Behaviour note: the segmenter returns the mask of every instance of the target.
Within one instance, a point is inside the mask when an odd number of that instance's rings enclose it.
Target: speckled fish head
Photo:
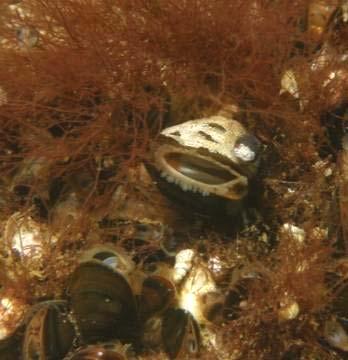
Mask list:
[[[207,118],[193,120],[164,129],[161,134],[161,144],[156,148],[154,158],[156,167],[167,181],[178,185],[185,191],[195,192],[204,196],[213,195],[233,200],[241,199],[246,195],[248,186],[248,179],[255,174],[258,166],[261,146],[259,141],[252,135],[237,121],[220,116],[214,116]]]

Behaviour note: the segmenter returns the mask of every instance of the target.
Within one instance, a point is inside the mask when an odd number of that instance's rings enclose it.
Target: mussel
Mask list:
[[[170,306],[174,301],[175,296],[176,292],[175,288],[172,282],[162,276],[156,275],[152,275],[145,279],[142,285],[142,289],[139,304],[139,310],[141,319],[144,320],[148,319],[153,316],[162,312]]]
[[[170,359],[191,359],[199,354],[201,340],[199,327],[196,321],[190,312],[180,308],[173,309],[168,309],[164,315],[162,323],[162,339],[164,348]]]
[[[68,352],[72,346],[75,335],[75,330],[73,325],[68,318],[68,307],[66,301],[49,301],[38,305],[36,311],[32,311],[30,319],[26,327],[22,348],[22,356],[23,360],[61,360]]]
[[[99,341],[107,341],[116,338],[121,340],[130,341],[136,337],[137,323],[137,313],[135,299],[131,288],[127,280],[122,274],[111,267],[97,260],[91,260],[80,264],[73,273],[67,291],[68,297],[70,301],[72,311],[74,315],[83,340],[87,343]]]
[[[227,320],[235,320],[239,318],[245,310],[247,308],[251,289],[257,287],[267,287],[268,285],[267,278],[264,277],[262,273],[259,272],[251,267],[246,266],[240,269],[236,268],[232,273],[232,278],[230,284],[230,288],[225,298],[223,309],[223,317]]]
[[[235,120],[219,115],[190,121],[164,129],[161,133],[158,144],[153,149],[153,164],[147,164],[149,172],[156,180],[160,189],[170,197],[186,205],[192,205],[196,208],[205,211],[213,207],[213,211],[224,210],[226,201],[238,207],[248,192],[248,180],[256,174],[260,158],[261,145],[257,138],[247,132],[243,126]]]

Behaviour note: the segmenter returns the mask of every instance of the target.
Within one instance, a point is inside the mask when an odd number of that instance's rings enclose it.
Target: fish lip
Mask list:
[[[232,200],[239,200],[247,194],[248,188],[248,178],[244,175],[232,164],[227,164],[207,154],[202,154],[195,149],[187,148],[174,144],[163,144],[158,146],[155,152],[154,159],[156,168],[161,172],[161,176],[167,179],[170,179],[185,191],[191,191],[200,193],[204,196],[211,195],[215,195]],[[221,181],[221,183],[211,184],[194,179],[180,172],[170,165],[166,159],[173,154],[181,155],[209,163],[212,167],[216,167],[217,170],[222,171],[231,175],[231,181]]]

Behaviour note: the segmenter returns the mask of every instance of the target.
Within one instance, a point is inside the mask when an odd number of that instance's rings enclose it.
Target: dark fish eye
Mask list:
[[[238,138],[233,149],[234,155],[239,159],[244,162],[251,162],[257,159],[261,149],[261,144],[259,140],[254,136],[250,134],[244,134]]]

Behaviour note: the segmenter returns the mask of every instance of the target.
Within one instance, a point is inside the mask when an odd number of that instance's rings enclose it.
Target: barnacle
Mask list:
[[[198,192],[204,196],[215,195],[234,200],[238,200],[246,194],[248,183],[247,177],[255,173],[259,159],[260,146],[257,139],[248,134],[244,128],[236,121],[219,116],[209,118],[189,121],[185,123],[168,128],[161,132],[164,144],[159,146],[155,151],[154,159],[157,169],[168,182],[176,184],[186,191]]]

